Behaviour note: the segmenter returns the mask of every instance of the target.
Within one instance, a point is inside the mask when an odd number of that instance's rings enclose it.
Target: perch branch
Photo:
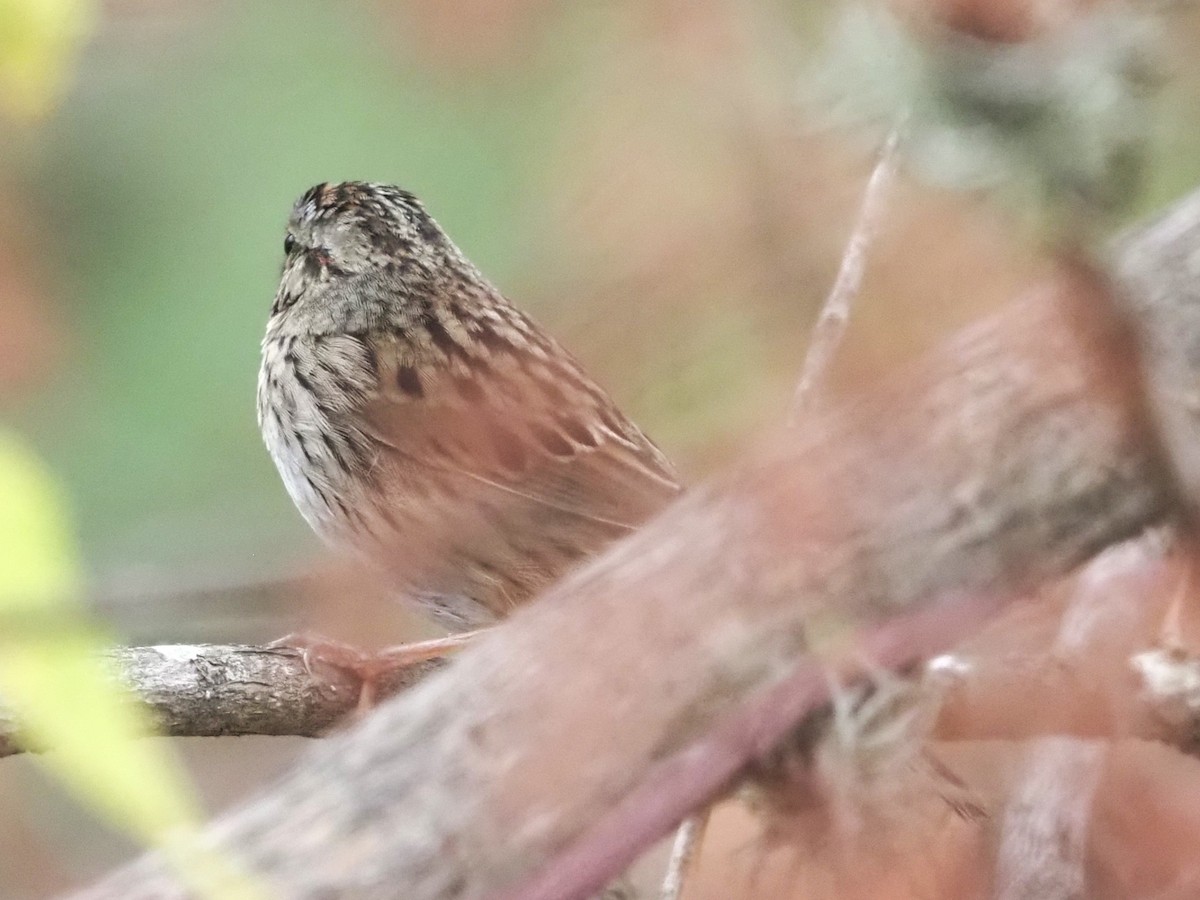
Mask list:
[[[363,686],[358,676],[348,670],[319,663],[309,665],[297,649],[243,645],[166,645],[115,649],[106,653],[106,662],[113,673],[149,711],[158,732],[172,736],[265,735],[319,736],[356,707]],[[375,688],[386,695],[400,691],[440,666],[440,662],[427,660],[387,671]],[[0,707],[0,757],[21,752],[15,713]]]

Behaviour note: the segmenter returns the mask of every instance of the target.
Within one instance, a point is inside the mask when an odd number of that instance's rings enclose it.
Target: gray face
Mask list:
[[[390,185],[348,182],[316,185],[297,201],[290,216],[284,241],[285,256],[280,285],[271,311],[274,329],[289,332],[326,332],[370,326],[404,313],[404,305],[431,293],[433,279],[440,273],[468,264],[413,195]]]

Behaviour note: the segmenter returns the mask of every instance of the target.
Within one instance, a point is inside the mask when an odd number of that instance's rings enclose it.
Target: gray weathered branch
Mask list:
[[[827,695],[821,670],[865,653],[891,666],[950,646],[1021,588],[1070,569],[1098,549],[1160,520],[1176,508],[1175,476],[1188,468],[1165,465],[1153,419],[1182,430],[1193,424],[1185,412],[1167,416],[1180,383],[1164,387],[1157,368],[1144,373],[1155,394],[1152,413],[1143,404],[1135,344],[1159,348],[1153,359],[1174,359],[1185,388],[1200,376],[1200,357],[1183,351],[1200,340],[1197,306],[1200,280],[1183,274],[1200,250],[1200,194],[1123,246],[1123,270],[1131,280],[1171,284],[1139,326],[1136,342],[1108,312],[1104,287],[1082,275],[1063,275],[960,334],[925,361],[854,405],[816,418],[804,433],[715,482],[692,490],[648,526],[564,581],[422,683],[385,704],[358,726],[320,744],[283,780],[210,826],[205,839],[251,867],[283,897],[584,898],[694,808]],[[83,893],[89,898],[168,898],[185,896],[159,858],[151,854]]]
[[[112,672],[142,701],[160,732],[171,736],[266,735],[318,736],[357,706],[362,688],[361,680],[350,670],[315,662],[309,665],[297,649],[236,645],[166,645],[161,646],[113,649],[105,655]],[[410,685],[438,666],[437,662],[425,661],[389,671],[376,689],[387,695]],[[20,752],[13,712],[0,708],[0,757]]]

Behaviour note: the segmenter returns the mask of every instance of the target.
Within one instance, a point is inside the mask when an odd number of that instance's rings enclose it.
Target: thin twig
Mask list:
[[[711,806],[689,818],[682,824],[676,833],[666,873],[658,900],[681,900],[686,882],[703,841],[711,815]]]
[[[264,735],[319,736],[357,708],[364,688],[362,678],[351,669],[328,664],[298,648],[242,645],[203,645],[199,644],[119,648],[104,655],[114,678],[126,687],[148,711],[159,733],[171,736]],[[441,666],[440,661],[415,655],[409,665],[382,666],[375,688],[383,696],[401,691]],[[0,706],[0,757],[22,752],[18,711]]]
[[[843,255],[837,277],[818,318],[804,362],[801,376],[793,399],[792,420],[793,425],[814,407],[823,381],[846,330],[853,302],[861,289],[867,253],[878,229],[882,215],[886,190],[895,173],[902,127],[901,121],[890,132],[867,184],[859,214]],[[699,851],[711,812],[709,808],[686,820],[678,829],[660,894],[660,900],[680,900],[694,859]]]
[[[898,151],[903,129],[903,120],[894,126],[889,134],[867,184],[858,216],[844,252],[836,279],[817,320],[802,368],[802,373],[793,398],[791,421],[795,425],[818,401],[821,386],[828,373],[831,361],[841,343],[848,325],[852,304],[860,292],[865,270],[867,253],[878,231],[882,219],[887,189],[893,179],[898,163]]]

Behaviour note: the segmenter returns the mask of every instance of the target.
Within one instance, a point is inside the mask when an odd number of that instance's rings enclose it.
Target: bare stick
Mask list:
[[[666,873],[658,900],[681,900],[687,878],[690,873],[698,851],[702,844],[711,814],[711,807],[686,820],[676,833]]]
[[[888,136],[867,184],[857,219],[846,246],[835,282],[819,314],[802,368],[802,373],[793,398],[791,421],[795,424],[819,402],[820,387],[828,372],[832,360],[843,339],[850,317],[852,305],[860,292],[865,270],[867,254],[881,224],[887,191],[896,171],[903,126],[903,121],[894,126]]]
[[[352,669],[306,661],[304,650],[246,645],[165,645],[114,649],[105,655],[115,678],[124,685],[145,705],[160,733],[173,736],[264,735],[319,736],[357,707],[363,684]],[[383,669],[376,689],[385,696],[406,688],[441,666],[440,661],[416,655],[410,664]],[[0,757],[21,752],[16,711],[0,708]]]

